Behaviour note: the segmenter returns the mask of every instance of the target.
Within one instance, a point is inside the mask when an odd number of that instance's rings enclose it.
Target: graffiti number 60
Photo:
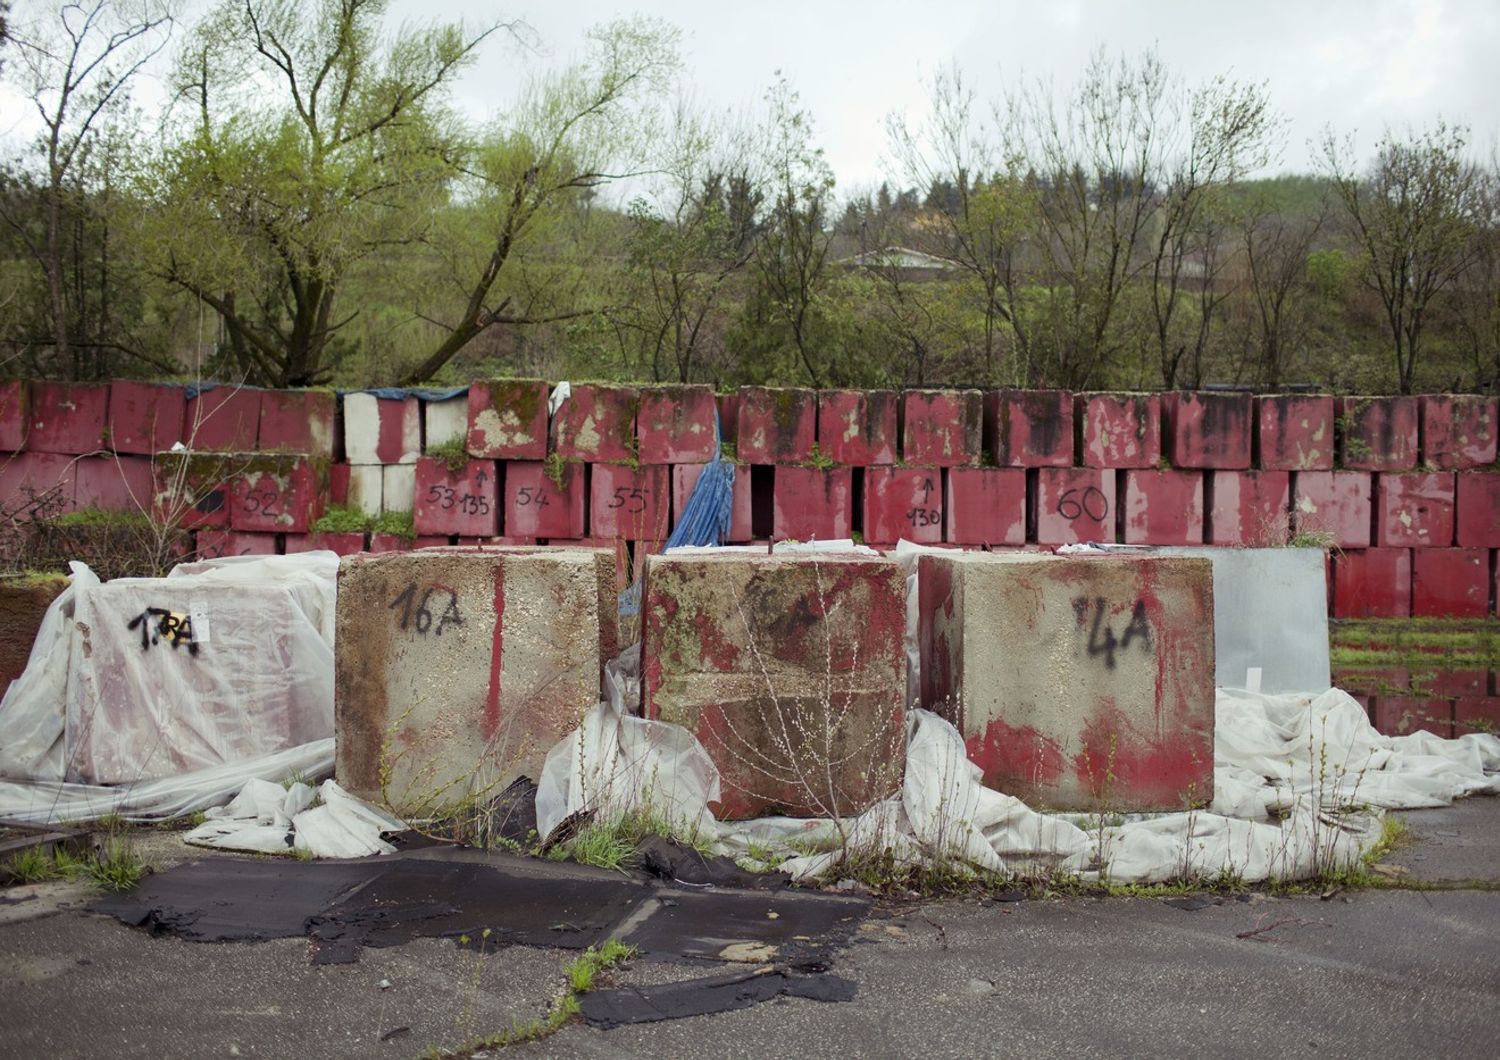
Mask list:
[[[1108,513],[1109,507],[1107,498],[1101,490],[1093,486],[1088,486],[1081,491],[1081,497],[1075,499],[1074,495],[1079,494],[1079,490],[1075,488],[1064,491],[1060,497],[1056,509],[1058,513],[1068,520],[1073,520],[1083,515],[1096,522],[1102,522]]]

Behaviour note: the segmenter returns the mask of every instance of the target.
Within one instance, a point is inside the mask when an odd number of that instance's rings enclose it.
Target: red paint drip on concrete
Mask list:
[[[971,735],[966,741],[967,757],[981,769],[986,786],[1005,792],[1013,792],[1020,784],[1028,790],[1053,784],[1063,775],[1066,765],[1063,751],[1056,741],[1029,726],[1013,727],[998,718],[988,723],[982,734]]]
[[[505,567],[503,563],[495,569],[493,604],[495,613],[491,654],[490,676],[484,718],[484,734],[487,741],[493,740],[499,728],[501,717],[500,698],[503,650],[503,627],[505,608],[505,598],[504,581]]]

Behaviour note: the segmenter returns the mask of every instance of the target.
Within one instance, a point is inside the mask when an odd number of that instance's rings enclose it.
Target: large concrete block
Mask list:
[[[1403,548],[1373,548],[1361,550],[1338,550],[1332,557],[1334,572],[1333,614],[1338,618],[1405,617],[1411,615],[1412,595],[1411,551]]]
[[[851,468],[822,468],[779,466],[775,470],[773,489],[773,532],[776,539],[813,540],[832,540],[849,538],[852,530],[853,494]]]
[[[1399,471],[1413,469],[1417,463],[1419,450],[1418,407],[1416,397],[1342,397],[1337,400],[1340,466],[1347,469],[1374,471]]]
[[[186,403],[185,389],[181,386],[122,380],[111,382],[108,416],[109,420],[108,439],[111,448],[117,453],[147,455],[168,450],[181,439]]]
[[[983,428],[983,394],[976,390],[911,390],[904,394],[902,459],[907,463],[926,466],[949,467],[981,463]]]
[[[727,543],[746,543],[752,540],[752,513],[751,468],[744,465],[736,465],[731,497],[731,519]],[[674,524],[680,520],[700,476],[706,464],[682,464],[672,467],[672,474]]]
[[[838,464],[857,466],[895,464],[897,457],[898,415],[902,396],[894,390],[826,390],[819,393],[817,434],[820,451]]]
[[[1037,470],[1035,513],[1037,543],[1050,545],[1084,542],[1114,542],[1116,538],[1116,474],[1112,469],[1080,468],[1042,468]]]
[[[1378,477],[1375,544],[1380,547],[1446,547],[1454,544],[1454,473],[1413,473],[1384,474]]]
[[[29,427],[30,387],[25,380],[10,380],[0,382],[0,451],[11,452],[20,450],[24,447]]]
[[[1456,475],[1456,533],[1457,545],[1465,547],[1500,547],[1500,474],[1469,472]]]
[[[1419,399],[1419,423],[1424,463],[1438,469],[1464,469],[1490,466],[1497,457],[1497,425],[1500,418],[1500,405],[1496,398],[1473,395],[1426,395]]]
[[[640,392],[636,423],[639,462],[651,464],[703,463],[711,459],[715,448],[715,427],[717,406],[712,388],[698,385],[647,387]]]
[[[1205,468],[1244,469],[1250,467],[1252,444],[1252,398],[1247,394],[1204,392],[1174,392],[1162,396],[1162,410],[1169,461],[1175,468]]]
[[[1026,472],[1020,468],[955,468],[948,471],[945,497],[946,541],[959,544],[978,545],[1023,545],[1026,539]]]
[[[1133,469],[1125,472],[1125,500],[1124,539],[1125,543],[1171,545],[1200,544],[1204,541],[1204,479],[1202,473],[1194,471]]]
[[[517,776],[536,777],[547,751],[578,723],[599,696],[599,597],[595,558],[581,551],[517,552],[455,549],[351,556],[340,566],[335,656],[336,776],[344,788],[409,812],[429,811],[499,790]]]
[[[1000,467],[1071,466],[1074,461],[1075,436],[1074,423],[1074,398],[1071,392],[1058,390],[988,391],[984,396],[984,445]]]
[[[110,387],[106,384],[85,384],[36,381],[31,384],[30,423],[27,445],[33,451],[75,455],[93,453],[104,448]]]
[[[1331,538],[1331,543],[1342,548],[1367,548],[1371,543],[1372,485],[1370,475],[1355,472],[1333,471],[1298,472],[1294,482],[1293,515],[1297,532],[1325,535]]]
[[[633,459],[636,449],[636,414],[641,398],[636,388],[580,384],[573,386],[571,396],[561,404],[552,422],[555,453],[564,458],[591,461],[625,461]]]
[[[327,462],[333,458],[335,445],[336,397],[332,391],[318,390],[267,390],[262,395],[258,436],[260,450],[302,454]]]
[[[916,543],[940,543],[943,539],[944,515],[944,496],[942,472],[936,468],[898,467],[872,467],[865,470],[863,523],[865,540],[873,544],[891,546],[903,538]]]
[[[424,445],[428,451],[456,443],[465,444],[468,432],[468,397],[466,393],[441,401],[426,401],[422,402],[424,433]]]
[[[1267,470],[1329,470],[1333,468],[1334,448],[1334,398],[1326,395],[1267,395],[1256,398],[1257,424],[1256,440],[1259,466]]]
[[[1162,457],[1161,400],[1157,394],[1080,394],[1077,399],[1080,463],[1088,467],[1121,469],[1128,468],[1153,468],[1158,466]]]
[[[1208,512],[1207,540],[1209,544],[1265,547],[1283,544],[1290,539],[1290,473],[1286,471],[1225,471],[1212,472],[1211,485],[1212,500]]]
[[[253,452],[257,448],[263,391],[249,387],[210,385],[187,398],[182,423],[182,442],[189,449],[197,451],[230,452]]]
[[[736,459],[749,464],[794,464],[808,460],[816,438],[817,392],[809,389],[789,388],[744,387],[739,390],[736,420]]]
[[[470,384],[468,405],[469,419],[467,446],[471,456],[493,459],[540,460],[546,456],[548,435],[548,385],[543,380],[476,380]]]
[[[627,540],[661,540],[669,535],[671,524],[671,468],[664,465],[632,466],[602,463],[593,465],[590,480],[590,534],[602,538],[623,538]]]
[[[1140,811],[1173,809],[1212,800],[1215,660],[1212,565],[1207,559],[1151,556],[1051,557],[1017,554],[955,553],[920,557],[918,571],[922,702],[953,720],[963,733],[971,760],[981,767],[987,785],[1047,809]]]
[[[692,729],[722,772],[722,815],[737,819],[777,813],[806,816],[853,813],[890,794],[901,780],[904,685],[904,576],[895,561],[853,554],[779,555],[724,553],[713,555],[651,556],[647,564],[643,620],[642,693],[646,714]]]
[[[383,398],[366,391],[345,394],[343,402],[344,444],[347,461],[353,464],[415,463],[421,453],[422,412],[419,398],[410,395],[403,398]]]

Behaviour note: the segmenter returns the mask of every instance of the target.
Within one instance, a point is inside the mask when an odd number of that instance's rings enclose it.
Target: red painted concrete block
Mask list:
[[[561,404],[553,421],[554,451],[563,458],[587,461],[626,461],[632,458],[636,448],[636,416],[640,398],[637,388],[581,384],[573,386],[571,396]]]
[[[1370,476],[1364,473],[1342,471],[1298,472],[1294,485],[1293,519],[1298,534],[1326,534],[1332,538],[1332,544],[1345,548],[1367,548],[1371,543],[1372,488]]]
[[[1204,543],[1204,478],[1201,472],[1170,470],[1130,470],[1125,473],[1125,508],[1124,541],[1131,544],[1180,545],[1200,544]]]
[[[1159,467],[1162,455],[1162,442],[1160,397],[1154,394],[1100,393],[1078,395],[1076,414],[1080,422],[1080,462],[1087,467],[1118,469]]]
[[[146,455],[167,451],[182,438],[186,406],[186,395],[183,386],[117,380],[110,384],[108,443],[116,453]]]
[[[1332,470],[1334,462],[1335,432],[1334,398],[1326,395],[1264,395],[1255,398],[1257,462],[1260,468],[1270,470]]]
[[[323,512],[327,494],[327,481],[314,462],[306,458],[278,458],[260,457],[254,462],[256,466],[238,472],[229,480],[229,527],[235,531],[306,533]]]
[[[333,460],[335,440],[336,398],[332,391],[311,390],[269,390],[262,393],[259,430],[259,447],[261,451],[295,453],[326,461]]]
[[[1024,470],[1017,468],[953,468],[948,473],[945,501],[946,542],[965,545],[1016,546],[1024,544],[1026,539],[1026,483]]]
[[[1382,471],[1401,471],[1415,468],[1418,457],[1418,406],[1415,397],[1344,397],[1338,399],[1340,466],[1347,469]]]
[[[715,448],[715,421],[717,407],[712,389],[706,386],[689,385],[644,388],[641,392],[637,422],[638,454],[640,462],[651,464],[704,463],[711,459]]]
[[[596,464],[591,469],[590,498],[590,534],[603,539],[660,540],[669,535],[671,524],[671,468],[663,465],[644,465],[634,468],[622,465]]]
[[[1285,471],[1213,471],[1211,479],[1211,501],[1209,505],[1207,539],[1209,544],[1260,547],[1271,547],[1284,544],[1290,538],[1290,473]]]
[[[539,380],[504,379],[500,380],[474,380],[469,386],[469,426],[467,444],[468,452],[475,457],[514,460],[543,460],[547,454],[549,389],[547,382]]]
[[[738,393],[736,444],[736,460],[749,464],[792,464],[807,461],[816,442],[817,419],[817,392],[811,389],[787,388],[742,387]]]
[[[894,464],[898,458],[897,443],[901,394],[888,390],[826,390],[819,393],[817,437],[820,451],[837,463],[852,466]]]
[[[1074,462],[1074,398],[1071,392],[1059,390],[1000,390],[984,394],[984,446],[993,456],[995,463],[1002,467],[1072,466]]]
[[[380,533],[375,533],[370,536],[369,546],[367,550],[374,553],[411,551],[416,546],[413,539],[400,534]],[[446,545],[446,537],[441,541]]]
[[[155,484],[152,460],[138,456],[106,456],[80,459],[74,466],[75,486],[74,493],[76,507],[80,509],[93,507],[105,510],[136,513],[149,517],[152,513]]]
[[[0,381],[0,451],[17,451],[24,448],[29,422],[30,393],[28,385],[22,380]]]
[[[418,535],[452,535],[491,536],[498,532],[500,507],[497,474],[495,464],[487,460],[471,459],[455,472],[445,460],[424,456],[415,465],[416,484],[414,497],[413,524]]]
[[[344,455],[349,463],[359,465],[414,463],[422,453],[422,410],[420,400],[414,396],[399,398],[383,398],[368,392],[351,392],[343,396]]]
[[[1376,549],[1337,551],[1331,555],[1334,583],[1332,614],[1339,618],[1365,618],[1408,617],[1411,613],[1411,552],[1406,549]]]
[[[75,478],[73,457],[63,454],[32,452],[0,454],[0,497],[8,510],[38,502],[45,502],[39,513],[48,516],[74,510]]]
[[[1459,549],[1426,548],[1413,550],[1412,615],[1417,616],[1482,617],[1489,613],[1489,597],[1492,589],[1489,567],[1489,553],[1482,549]]]
[[[922,466],[948,467],[978,464],[981,460],[983,444],[983,396],[978,390],[914,390],[905,392],[903,403],[903,460],[907,463]]]
[[[77,455],[98,452],[104,448],[109,394],[109,385],[47,382],[32,382],[31,387],[27,447],[33,451]]]
[[[731,522],[726,543],[746,543],[752,541],[752,499],[750,466],[736,464],[731,496]],[[674,525],[680,520],[705,465],[701,464],[681,464],[673,467],[672,474]]]
[[[1451,698],[1458,697],[1473,697],[1485,695],[1488,687],[1489,671],[1482,669],[1468,669],[1466,670],[1435,670],[1430,675],[1424,674],[1420,685],[1434,696]]]
[[[1500,418],[1500,399],[1475,395],[1427,395],[1419,398],[1419,410],[1423,459],[1426,464],[1441,470],[1457,470],[1490,466],[1497,458],[1497,423]]]
[[[1426,731],[1446,739],[1453,737],[1453,706],[1448,699],[1387,696],[1375,697],[1374,706],[1374,725],[1378,732],[1390,736],[1409,735],[1417,731]]]
[[[775,469],[773,492],[773,535],[778,540],[790,539],[802,541],[842,539],[850,537],[852,530],[852,471],[848,468],[816,468],[780,466]]]
[[[1500,734],[1500,696],[1481,696],[1457,698],[1454,705],[1455,735],[1462,736],[1469,733],[1481,733]]]
[[[864,480],[863,533],[867,543],[880,546],[893,545],[903,538],[918,543],[938,543],[943,540],[944,508],[942,473],[936,468],[873,467],[866,470]]]
[[[1170,463],[1178,468],[1244,469],[1250,467],[1253,435],[1252,398],[1247,394],[1204,392],[1173,392],[1162,396],[1162,411]]]
[[[253,453],[257,448],[260,414],[263,391],[256,388],[214,385],[201,390],[186,400],[181,442],[192,451]]]
[[[341,556],[352,555],[365,551],[365,536],[363,532],[327,532],[304,534],[286,534],[283,541],[285,554],[291,554],[319,550],[333,551]]]
[[[1089,468],[1038,468],[1035,510],[1038,543],[1052,545],[1082,542],[1114,542],[1116,538],[1116,478],[1114,470]]]
[[[548,539],[585,537],[585,481],[584,464],[568,463],[563,465],[560,484],[549,477],[544,463],[513,461],[505,464],[504,487],[504,532],[506,536]]]
[[[1454,542],[1454,475],[1450,473],[1407,473],[1378,476],[1377,491],[1376,545],[1402,547],[1448,547]]]
[[[155,510],[157,519],[184,529],[203,528],[223,528],[229,525],[230,498],[229,481],[235,472],[243,468],[246,456],[200,454],[170,454],[158,456],[155,461]]]
[[[251,555],[277,555],[277,540],[275,534],[240,532],[215,529],[202,529],[195,534],[196,558],[205,559]]]
[[[1467,472],[1456,474],[1456,538],[1458,546],[1500,548],[1500,473]]]
[[[342,506],[348,503],[352,470],[351,465],[343,463],[329,465],[329,504],[335,506]]]
[[[719,421],[721,441],[733,444],[737,441],[738,415],[740,404],[739,392],[728,392],[715,394],[715,400]]]

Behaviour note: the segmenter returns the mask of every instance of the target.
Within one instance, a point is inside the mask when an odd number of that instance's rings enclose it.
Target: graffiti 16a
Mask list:
[[[1116,653],[1126,651],[1133,642],[1139,642],[1143,653],[1150,654],[1154,646],[1154,635],[1146,614],[1144,601],[1136,600],[1131,611],[1131,616],[1122,634],[1117,636],[1109,623],[1109,606],[1103,597],[1073,599],[1073,606],[1079,625],[1090,622],[1086,653],[1091,657],[1103,657],[1107,669],[1116,669]]]
[[[1080,490],[1076,488],[1065,490],[1059,498],[1056,508],[1057,513],[1069,520],[1075,520],[1082,516],[1100,524],[1108,515],[1109,507],[1108,499],[1102,490],[1094,486],[1089,486]]]
[[[165,640],[174,650],[184,644],[191,655],[196,656],[199,651],[199,644],[194,640],[190,616],[162,608],[148,607],[127,623],[127,630],[133,631],[139,628],[142,649],[147,650]]]
[[[419,592],[417,584],[412,582],[387,605],[390,610],[399,610],[398,627],[404,631],[412,630],[421,635],[441,636],[445,627],[452,625],[463,625],[463,620],[456,601],[456,593],[450,588],[440,585],[429,586]],[[434,615],[433,607],[442,602],[442,610]],[[435,594],[440,598],[436,602],[433,598]]]

